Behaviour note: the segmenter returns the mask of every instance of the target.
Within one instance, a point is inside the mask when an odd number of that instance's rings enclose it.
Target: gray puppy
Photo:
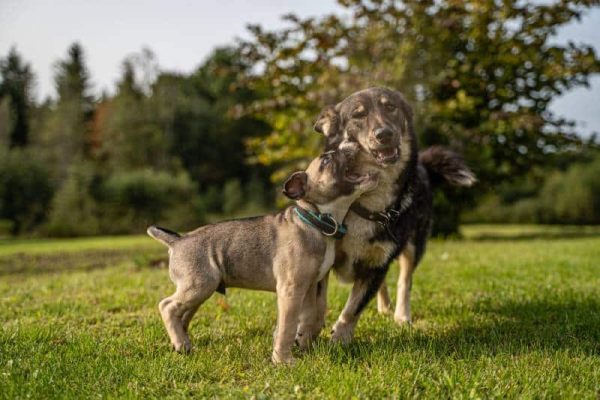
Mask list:
[[[306,171],[294,172],[285,183],[283,193],[297,204],[275,215],[228,221],[202,227],[183,235],[158,227],[148,227],[148,234],[169,247],[169,270],[171,279],[177,286],[175,293],[160,302],[159,309],[174,349],[180,352],[190,352],[191,344],[187,331],[191,319],[201,304],[216,291],[224,293],[226,286],[276,292],[278,313],[272,357],[273,363],[289,363],[293,361],[291,349],[298,329],[304,335],[298,339],[302,347],[306,347],[322,328],[325,304],[316,304],[318,285],[333,264],[335,253],[335,239],[343,236],[345,229],[342,222],[351,204],[361,195],[377,187],[378,175],[369,173],[364,175],[348,174],[348,165],[354,151],[337,150],[325,153],[311,162]]]

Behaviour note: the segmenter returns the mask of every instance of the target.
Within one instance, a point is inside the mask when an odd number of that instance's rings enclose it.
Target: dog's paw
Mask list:
[[[337,321],[332,330],[331,342],[338,343],[345,345],[349,344],[353,338],[353,327],[347,324]]]
[[[272,356],[272,361],[274,365],[294,365],[296,361],[292,355],[291,352],[286,354],[283,354],[276,351],[273,351]]]

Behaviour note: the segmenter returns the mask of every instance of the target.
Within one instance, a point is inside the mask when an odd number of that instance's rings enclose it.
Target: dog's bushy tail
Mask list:
[[[169,247],[173,245],[177,241],[182,237],[177,233],[167,229],[155,226],[150,226],[147,230],[148,235],[164,244]]]
[[[419,161],[426,169],[429,175],[431,183],[435,186],[445,181],[453,186],[466,187],[472,186],[477,180],[475,175],[466,165],[462,156],[454,151],[441,146],[432,146],[419,153]]]

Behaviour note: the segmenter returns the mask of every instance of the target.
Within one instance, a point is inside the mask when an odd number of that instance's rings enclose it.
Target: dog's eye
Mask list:
[[[397,108],[395,104],[387,102],[387,103],[384,104],[384,108],[389,112],[394,112]]]
[[[360,119],[366,116],[366,111],[364,107],[360,107],[356,109],[351,113],[351,117],[355,119]]]

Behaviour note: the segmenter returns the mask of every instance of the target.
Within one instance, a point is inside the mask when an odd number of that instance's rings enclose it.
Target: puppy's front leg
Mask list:
[[[313,340],[317,337],[321,328],[317,329],[317,287],[318,283],[314,283],[308,290],[304,298],[299,317],[298,327],[296,337],[296,341],[300,349],[304,350],[308,348]]]
[[[308,289],[305,285],[298,286],[291,283],[287,283],[277,287],[277,295],[278,313],[276,334],[272,359],[273,363],[277,364],[284,363],[293,363],[294,360],[291,352],[295,337],[298,324],[298,320],[303,301]]]
[[[301,349],[306,349],[310,344],[314,340],[318,337],[325,323],[327,308],[327,291],[329,271],[323,279],[314,286],[310,288],[305,298],[300,316],[300,320],[297,333],[296,340]]]

